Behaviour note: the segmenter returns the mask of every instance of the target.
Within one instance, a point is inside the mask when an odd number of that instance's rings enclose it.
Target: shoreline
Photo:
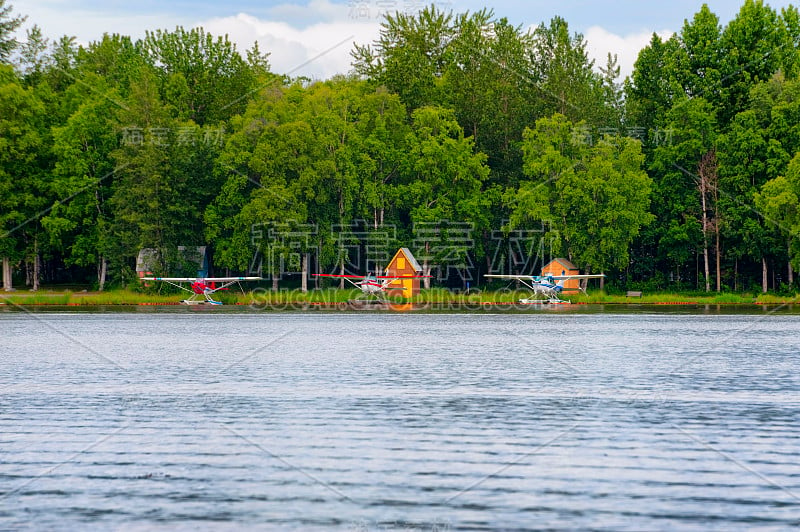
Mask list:
[[[404,306],[415,307],[426,306],[462,309],[496,307],[512,307],[526,308],[607,305],[623,307],[715,305],[734,307],[785,305],[800,304],[800,297],[780,296],[772,294],[712,294],[706,295],[671,293],[667,292],[650,294],[639,297],[591,292],[586,295],[564,295],[564,303],[519,303],[530,294],[523,291],[497,291],[466,294],[440,289],[427,290],[411,299],[391,298],[377,305],[357,301],[359,292],[351,290],[328,289],[305,292],[295,291],[256,291],[245,293],[225,293],[218,296],[223,306],[294,309],[335,307]],[[121,290],[105,292],[40,291],[36,292],[0,292],[0,307],[56,307],[116,306],[125,307],[152,306],[181,306],[182,294],[152,294]]]

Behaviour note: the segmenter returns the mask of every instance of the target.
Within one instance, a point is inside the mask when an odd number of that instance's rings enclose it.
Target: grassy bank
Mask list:
[[[15,305],[88,305],[92,306],[105,305],[167,304],[177,302],[184,297],[173,295],[145,294],[127,290],[117,290],[101,292],[91,292],[51,291],[43,290],[36,292],[19,291],[15,292],[0,292],[0,304]]]
[[[36,292],[0,292],[0,304],[25,306],[34,305],[90,306],[107,305],[161,305],[176,304],[189,294],[184,293],[164,294],[138,292],[127,290],[116,290],[103,292],[40,291]],[[645,294],[641,297],[628,297],[623,294],[609,294],[599,291],[591,291],[587,294],[572,294],[561,297],[577,304],[715,304],[719,305],[772,304],[783,304],[800,303],[800,298],[796,293],[793,297],[768,294],[735,294],[661,293]],[[314,290],[304,293],[298,290],[283,290],[275,292],[259,289],[244,294],[236,291],[217,292],[214,297],[226,304],[269,306],[345,303],[362,295],[358,289],[330,289]],[[472,305],[514,303],[521,299],[531,297],[528,291],[493,291],[465,293],[435,288],[422,291],[409,301],[402,298],[390,298],[392,302],[403,303]]]

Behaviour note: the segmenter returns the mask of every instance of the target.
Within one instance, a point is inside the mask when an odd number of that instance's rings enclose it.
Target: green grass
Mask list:
[[[22,292],[0,293],[0,303],[25,306],[42,305],[85,305],[89,306],[106,305],[129,305],[176,302],[183,298],[173,295],[164,295],[140,293],[127,290],[115,290],[104,292],[79,292],[75,293],[70,291],[58,292]]]
[[[0,303],[16,305],[110,305],[175,304],[190,294],[183,292],[165,294],[149,293],[121,289],[104,292],[23,292],[0,293]],[[598,304],[677,304],[681,303],[700,304],[779,304],[800,303],[800,295],[786,296],[770,294],[697,293],[646,293],[640,298],[630,298],[622,294],[608,294],[602,291],[591,291],[587,294],[569,294],[561,297],[575,303]],[[298,290],[286,290],[274,291],[259,289],[245,293],[233,290],[215,293],[214,298],[226,304],[248,305],[280,308],[287,305],[298,306],[321,304],[340,304],[362,297],[361,291],[354,288],[341,290],[333,288],[302,292]],[[400,297],[389,297],[390,302],[400,303],[475,305],[515,303],[520,299],[532,297],[530,292],[525,290],[508,291],[504,290],[466,293],[439,288],[422,290],[410,300]]]
[[[84,294],[75,294],[70,302],[85,305],[131,305],[151,303],[166,303],[177,302],[185,297],[180,294],[154,294],[135,292],[127,290],[114,290],[105,292],[95,292]]]
[[[751,294],[712,293],[708,294],[686,293],[655,293],[645,294],[641,297],[628,297],[623,294],[616,294],[610,295],[601,291],[589,292],[589,296],[577,296],[572,298],[573,303],[584,301],[588,303],[607,304],[678,304],[682,303],[701,304],[752,304],[756,302],[755,297]]]
[[[23,292],[0,292],[0,303],[4,303],[14,305],[67,305],[71,299],[72,293],[69,291],[58,293],[36,292]]]
[[[759,294],[755,301],[759,304],[779,304],[800,303],[800,294],[794,294],[794,296],[784,296],[769,294]]]

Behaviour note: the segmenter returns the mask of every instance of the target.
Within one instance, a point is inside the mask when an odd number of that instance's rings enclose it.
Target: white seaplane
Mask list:
[[[543,303],[558,304],[569,303],[569,301],[560,299],[559,296],[564,290],[564,283],[569,280],[576,279],[582,279],[601,278],[606,276],[603,274],[589,274],[581,275],[577,274],[557,275],[512,275],[486,274],[485,277],[490,278],[513,280],[518,281],[524,285],[532,291],[534,296],[543,296],[544,299],[540,298],[523,298],[518,301],[522,304],[539,304]],[[581,290],[585,293],[585,289],[579,288]]]
[[[343,279],[361,290],[362,294],[368,297],[355,300],[361,302],[370,301],[374,295],[374,301],[385,302],[385,297],[383,297],[387,289],[394,289],[392,283],[399,280],[430,278],[431,276],[398,275],[394,276],[376,275],[371,273],[366,275],[350,275],[328,274],[313,274],[317,277],[322,277]],[[401,287],[396,288],[401,289]]]
[[[211,296],[218,291],[226,289],[233,284],[238,284],[241,289],[240,281],[257,281],[263,279],[260,277],[208,277],[204,278],[190,277],[143,277],[139,280],[146,281],[161,281],[177,287],[185,291],[192,293],[192,297],[180,301],[180,303],[187,305],[222,305],[222,302],[214,300]],[[217,283],[222,283],[218,286],[217,287]],[[185,285],[189,284],[188,289]]]

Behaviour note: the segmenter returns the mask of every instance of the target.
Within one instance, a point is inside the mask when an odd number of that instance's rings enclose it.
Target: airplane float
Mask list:
[[[374,296],[376,301],[385,302],[384,294],[386,290],[394,288],[390,286],[394,281],[408,279],[416,279],[429,278],[432,276],[416,276],[408,275],[384,276],[369,274],[363,276],[357,275],[319,274],[313,276],[343,279],[361,290],[362,294],[368,296],[360,301],[368,301],[371,296]]]
[[[526,304],[546,303],[557,304],[569,303],[569,301],[562,300],[559,297],[563,290],[565,281],[573,279],[588,279],[605,277],[605,274],[565,275],[545,275],[541,276],[529,275],[510,275],[486,274],[484,277],[519,281],[533,292],[534,296],[544,296],[545,299],[537,298],[531,299],[527,298],[519,300],[519,303]]]
[[[192,293],[192,297],[180,301],[180,303],[187,305],[222,305],[221,301],[216,301],[211,297],[215,292],[226,289],[233,284],[238,284],[242,281],[257,281],[263,279],[260,277],[208,277],[204,278],[188,277],[143,277],[139,280],[146,281],[161,281],[177,287],[185,291]],[[183,286],[189,282],[189,287]],[[216,283],[223,283],[217,287]]]

